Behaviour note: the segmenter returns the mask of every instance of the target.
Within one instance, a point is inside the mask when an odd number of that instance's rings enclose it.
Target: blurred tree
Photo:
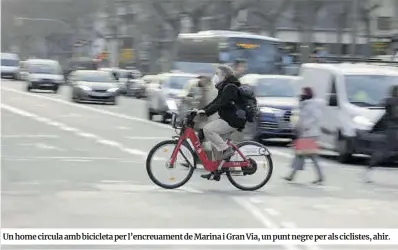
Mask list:
[[[1,41],[10,44],[14,40],[24,36],[45,37],[55,32],[67,34],[76,34],[82,22],[88,22],[90,15],[96,12],[101,4],[103,0],[4,0],[2,3],[2,34],[6,34],[5,38]],[[55,21],[25,20],[21,22],[16,22],[16,17],[22,17],[36,19],[55,19],[60,21]]]
[[[372,34],[371,29],[371,20],[373,12],[379,8],[380,7],[380,3],[372,4],[371,1],[367,0],[361,0],[359,6],[358,10],[359,12],[359,20],[364,24],[365,28],[366,44],[365,51],[365,56],[369,57],[372,54],[371,43]]]
[[[322,0],[305,0],[301,1],[293,1],[294,11],[293,22],[295,23],[298,30],[301,35],[300,42],[301,40],[301,45],[300,49],[301,55],[301,62],[308,62],[309,58],[313,51],[313,47],[312,40],[314,32],[316,20],[318,14],[320,9],[325,6],[326,1]]]
[[[343,2],[338,3],[338,11],[336,15],[335,16],[335,21],[337,30],[336,45],[336,49],[335,53],[338,55],[342,54],[343,34],[344,30],[347,26],[348,20],[349,15],[351,11],[351,5],[350,3],[346,1],[341,1]]]
[[[259,31],[267,31],[270,36],[275,37],[277,30],[277,26],[279,19],[283,16],[283,12],[286,10],[293,0],[256,0],[250,2],[249,13],[254,15],[258,17],[261,21],[260,20],[261,25],[259,27]]]

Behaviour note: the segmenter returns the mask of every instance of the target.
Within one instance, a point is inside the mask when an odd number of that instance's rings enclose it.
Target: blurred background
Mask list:
[[[176,40],[179,33],[188,33],[209,30],[228,30],[249,32],[277,38],[281,41],[280,46],[286,63],[299,63],[308,61],[312,55],[344,55],[374,57],[379,56],[393,56],[398,47],[398,0],[392,0],[219,0],[215,1],[203,0],[199,1],[191,0],[11,0],[2,0],[2,27],[1,48],[3,52],[17,52],[22,60],[32,58],[45,58],[54,59],[65,65],[68,60],[74,57],[88,57],[100,59],[105,67],[120,67],[133,66],[145,73],[155,73],[168,71],[173,67],[170,62],[174,61]]]

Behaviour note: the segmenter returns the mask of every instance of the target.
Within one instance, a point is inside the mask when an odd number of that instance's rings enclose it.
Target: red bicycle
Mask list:
[[[209,160],[202,146],[200,141],[193,128],[195,124],[194,119],[196,115],[196,111],[190,111],[187,116],[183,119],[180,126],[177,125],[177,115],[173,113],[171,122],[172,126],[177,132],[178,136],[174,136],[172,140],[168,140],[158,143],[149,153],[146,163],[147,172],[151,180],[157,185],[166,189],[173,189],[181,187],[190,180],[196,168],[197,162],[196,163],[195,151],[205,170],[212,172],[219,177],[224,173],[232,185],[239,189],[246,191],[253,191],[262,188],[270,180],[273,170],[273,162],[270,153],[264,145],[253,141],[245,141],[238,144],[236,146],[227,139],[227,143],[235,150],[235,155],[229,159],[221,161],[219,160],[213,161]],[[247,183],[249,177],[252,177],[261,170],[259,164],[262,164],[266,174],[252,185]],[[167,184],[153,173],[156,169],[168,170],[167,179],[173,183]],[[178,165],[182,167],[177,173],[182,173],[183,177],[180,181],[175,177],[176,173],[171,173],[171,170],[177,170]],[[164,153],[171,153],[171,155],[160,157],[154,155],[159,152]],[[152,167],[159,161],[160,168]],[[234,178],[242,177],[243,183]],[[254,157],[259,157],[263,160],[254,160]],[[189,145],[188,140],[191,142],[192,146]],[[182,162],[178,163],[180,159]],[[191,149],[194,148],[195,152]]]

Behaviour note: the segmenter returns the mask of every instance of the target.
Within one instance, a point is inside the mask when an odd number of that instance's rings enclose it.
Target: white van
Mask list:
[[[369,131],[384,113],[383,100],[387,98],[390,88],[394,85],[398,85],[398,69],[393,68],[367,64],[352,64],[348,63],[334,64],[310,64],[303,64],[300,70],[300,76],[299,85],[303,87],[307,86],[312,88],[316,97],[325,101],[323,117],[321,124],[321,132],[320,143],[323,148],[333,150],[339,152],[339,162],[348,162],[351,158],[353,154],[365,154],[368,152],[361,152],[358,142],[358,135],[365,131]]]
[[[26,79],[27,83],[26,91],[30,91],[33,89],[53,90],[56,94],[60,85],[64,84],[64,77],[62,69],[60,65],[57,61],[52,60],[40,59],[31,59],[26,61],[27,73]]]
[[[18,80],[19,76],[19,60],[20,60],[18,55],[13,53],[1,53],[1,77],[4,78],[11,78],[15,80]]]

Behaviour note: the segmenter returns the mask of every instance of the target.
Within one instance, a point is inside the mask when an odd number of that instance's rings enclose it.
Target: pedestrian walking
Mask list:
[[[393,157],[398,157],[398,86],[394,86],[391,88],[390,97],[386,98],[385,105],[385,114],[379,122],[383,122],[384,131],[380,134],[378,134],[372,142],[372,146],[373,152],[368,166],[364,173],[364,181],[368,183],[372,182],[370,175],[371,170],[378,165],[385,161],[389,160]],[[375,126],[379,126],[378,122]]]
[[[292,181],[296,175],[297,171],[304,170],[305,159],[311,159],[314,165],[317,175],[317,179],[311,183],[317,184],[321,184],[324,179],[319,163],[318,156],[318,149],[317,140],[320,135],[320,124],[323,102],[315,98],[311,88],[306,87],[302,89],[302,93],[300,97],[299,113],[297,122],[295,126],[296,138],[293,143],[293,146],[295,150],[295,157],[291,165],[292,169],[290,174],[286,177],[284,179],[288,181]]]

